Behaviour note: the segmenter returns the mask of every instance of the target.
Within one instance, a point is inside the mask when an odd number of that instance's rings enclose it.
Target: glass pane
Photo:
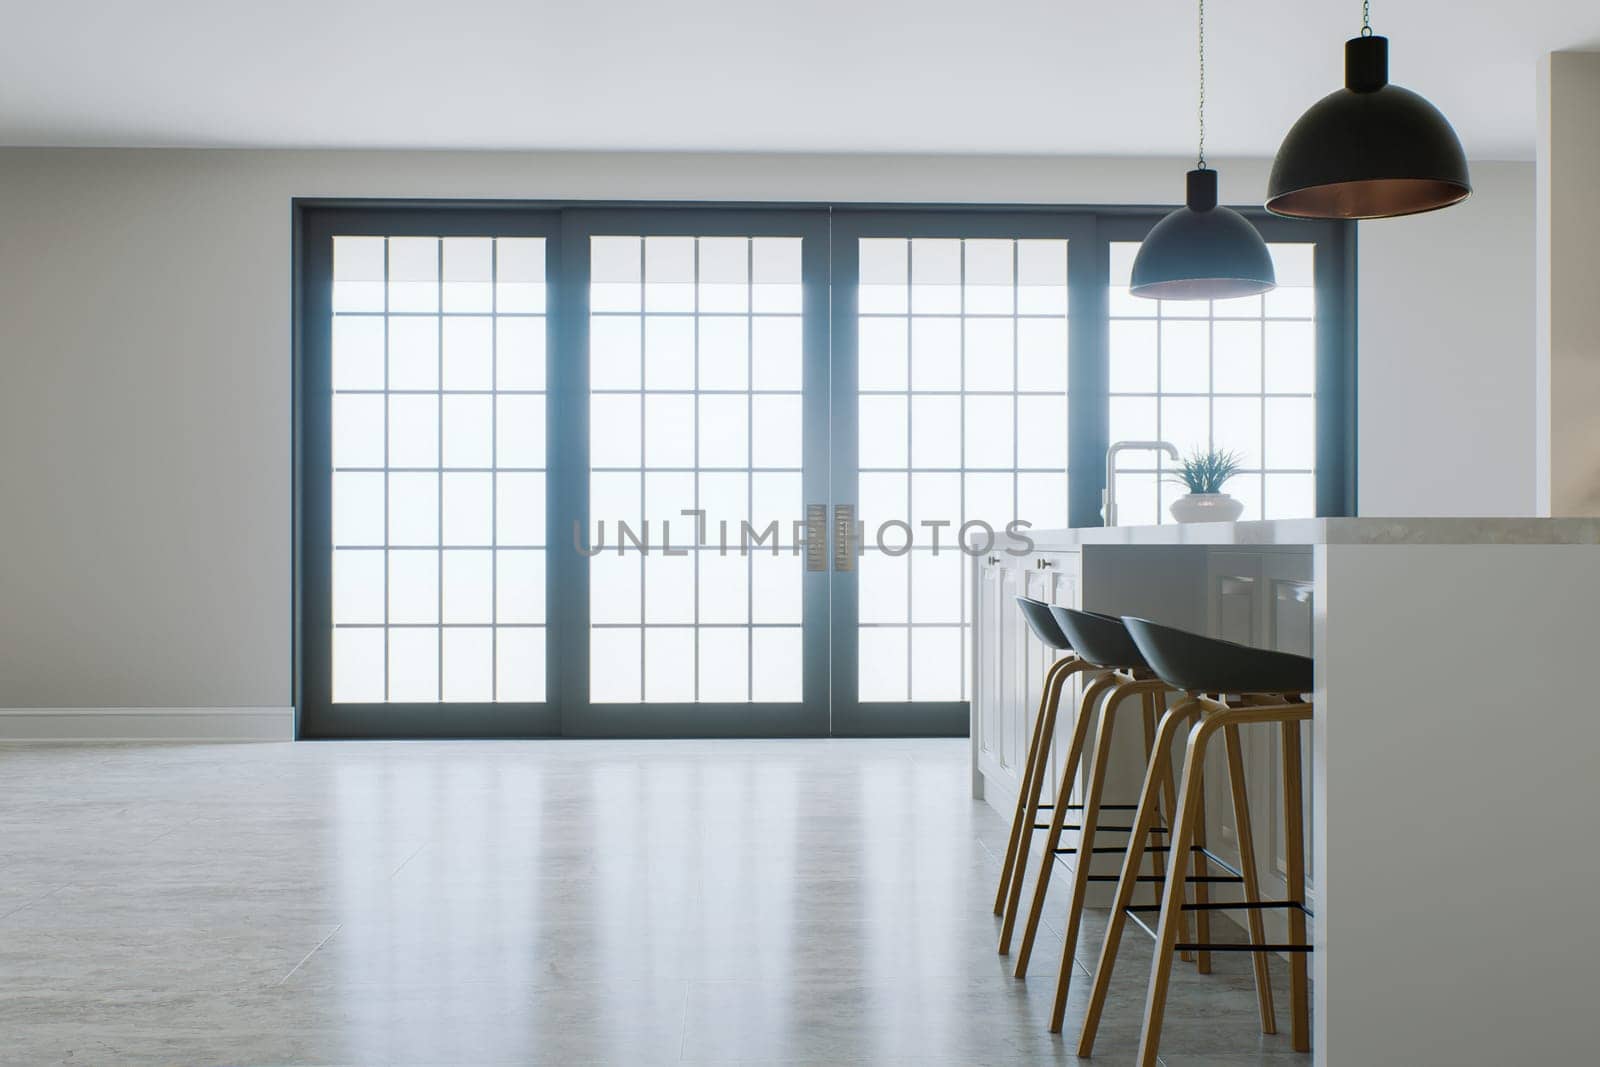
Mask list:
[[[962,512],[961,489],[961,476],[954,473],[931,473],[917,472],[911,476],[911,508],[910,519],[918,544],[931,544],[931,537],[936,528],[926,524],[945,523],[942,541],[950,544],[959,525]],[[896,534],[889,543],[893,546],[899,545],[904,537]]]
[[[393,473],[388,476],[388,525],[389,543],[393,545],[437,545],[439,529],[438,475],[431,473]]]
[[[449,623],[494,623],[495,561],[492,553],[484,550],[455,550],[442,553],[442,621]]]
[[[1216,322],[1213,327],[1213,379],[1215,391],[1223,393],[1260,393],[1262,380],[1262,328],[1260,322]]]
[[[642,631],[637,629],[593,629],[590,635],[590,700],[596,703],[635,703],[641,700],[642,648]]]
[[[1261,464],[1262,401],[1257,397],[1217,397],[1213,403],[1214,420],[1212,430],[1215,447],[1236,453],[1246,468],[1259,468]]]
[[[1139,392],[1148,393],[1157,391],[1157,324],[1153,322],[1123,321],[1111,321],[1110,326],[1110,390],[1114,393]]]
[[[442,504],[442,543],[450,545],[489,545],[493,538],[493,475],[487,472],[446,473],[441,478]]]
[[[399,390],[435,390],[439,384],[440,329],[439,320],[435,318],[390,318],[388,326],[388,388]]]
[[[645,517],[649,521],[653,545],[683,547],[695,545],[699,533],[695,516],[683,513],[696,509],[696,476],[689,472],[653,473],[645,475]]]
[[[641,310],[642,256],[642,243],[639,237],[596,236],[591,238],[590,255],[590,307],[593,312],[618,311],[637,311]]]
[[[695,397],[687,394],[648,394],[644,400],[644,462],[649,467],[693,467],[695,459]]]
[[[641,380],[641,365],[647,358],[641,346],[641,319],[636,316],[597,316],[592,320],[590,328],[590,377],[592,389],[639,389]],[[682,325],[680,320],[652,320],[652,330],[664,321]],[[653,359],[657,354],[653,349],[648,356]],[[657,340],[653,332],[652,343]]]
[[[545,477],[542,473],[501,473],[496,475],[496,535],[498,543],[505,545],[535,546],[545,544],[546,522],[545,502],[546,498]]]
[[[858,676],[859,699],[864,702],[883,701],[903,701],[908,698],[909,688],[908,683],[909,629],[895,627],[862,627],[858,633],[858,649],[859,659]]]
[[[699,648],[699,699],[704,702],[747,702],[749,698],[749,630],[743,628],[729,629],[702,629],[698,632]]]
[[[596,467],[639,467],[641,463],[641,399],[638,395],[620,394],[596,394],[591,397],[590,464]]]
[[[1014,401],[1012,396],[970,396],[965,397],[965,464],[969,467],[1003,467],[1009,469],[1015,467]]]
[[[389,430],[388,463],[389,467],[437,467],[439,457],[439,397],[432,395],[391,395],[389,399],[388,424]]]
[[[757,629],[752,632],[752,654],[754,663],[751,699],[758,702],[800,702],[803,698],[803,631],[798,627],[775,629]]]
[[[920,628],[911,631],[911,699],[921,701],[958,701],[962,699],[962,667],[964,660],[962,645],[962,630],[958,627]]]
[[[595,623],[631,623],[636,625],[642,622],[642,555],[637,552],[618,553],[608,550],[598,554],[589,560],[590,580],[590,605],[591,621]]]
[[[1164,396],[1160,402],[1161,438],[1171,442],[1186,456],[1198,450],[1205,450],[1211,448],[1210,400],[1203,396]],[[1164,456],[1159,456],[1162,469],[1170,469],[1171,461]],[[1150,463],[1149,457],[1133,460],[1137,463]]]
[[[488,312],[493,310],[493,241],[489,238],[445,238],[443,242],[443,309],[447,312]]]
[[[905,314],[908,309],[908,242],[902,239],[862,239],[859,244],[859,272],[858,307],[861,314]]]
[[[483,390],[492,388],[495,338],[493,320],[487,317],[448,317],[443,320],[443,388],[450,390]]]
[[[1210,326],[1208,322],[1169,322],[1161,323],[1160,373],[1161,391],[1165,393],[1208,393],[1211,387],[1209,362]]]
[[[545,482],[543,473],[508,473],[498,468],[543,466],[545,455],[545,243],[543,238],[396,237],[336,241],[336,297],[379,314],[334,323],[335,382],[350,389],[388,390],[388,395],[335,395],[335,460],[379,469],[371,473],[337,472],[333,484],[335,543],[390,546],[390,552],[342,553],[335,560],[335,618],[384,625],[349,646],[360,654],[335,660],[334,691],[392,703],[495,700],[497,624],[544,621],[544,554],[533,551],[494,552],[494,547],[543,545],[545,537]],[[525,671],[511,664],[506,675],[518,699],[543,698],[542,635],[538,660]],[[354,681],[338,678],[348,668]]]
[[[956,547],[946,547],[936,553],[931,551],[916,551],[911,554],[911,621],[919,623],[960,623],[962,619],[962,556]],[[955,540],[953,531],[949,540]]]
[[[964,361],[965,387],[969,390],[1011,390],[1014,386],[1014,320],[1009,319],[967,319],[964,324]]]
[[[442,659],[442,699],[448,702],[488,702],[494,699],[494,648],[492,627],[446,629],[443,634]]]
[[[546,380],[546,321],[542,318],[498,319],[496,326],[496,353],[497,387],[506,390],[544,390]]]
[[[384,237],[334,237],[333,276],[333,307],[336,312],[382,312],[385,306],[386,246]]]
[[[651,317],[645,322],[644,379],[646,388],[654,390],[680,390],[693,389],[695,384],[695,324],[693,319],[685,317]],[[619,376],[616,380],[592,375],[591,383],[594,388],[631,388],[636,387]],[[596,319],[596,324],[607,321],[624,321],[636,324],[638,319],[616,320]]]
[[[332,348],[332,376],[334,389],[383,389],[385,384],[385,347],[386,343],[384,321],[376,317],[349,318],[343,316],[334,318]]]
[[[1000,530],[1015,517],[1014,492],[1014,474],[1005,473],[1001,474],[969,474],[965,476],[963,489],[965,497],[964,516],[966,521],[981,520],[987,522],[994,530]]]
[[[543,313],[546,306],[545,279],[545,240],[541,238],[499,238],[496,242],[497,311],[504,313]]]
[[[1017,311],[1021,314],[1067,315],[1068,309],[1067,268],[1068,244],[1065,240],[1029,239],[1016,241],[1017,271]]]
[[[1064,319],[1021,319],[1017,324],[1018,389],[1066,393],[1068,386],[1068,337],[1067,324]]]
[[[775,556],[760,552],[751,557],[752,577],[753,621],[760,623],[789,623],[798,624],[802,622],[803,562],[801,558],[790,553],[782,553]]]
[[[545,632],[543,628],[517,628],[496,630],[496,696],[498,701],[527,702],[542,702],[546,699]]]
[[[377,703],[385,700],[385,629],[335,629],[332,639],[332,702],[337,703]]]
[[[1267,322],[1266,327],[1265,389],[1270,393],[1312,393],[1315,389],[1315,326],[1309,322]]]
[[[699,238],[698,309],[702,312],[743,312],[748,310],[750,253],[750,241],[743,237]]]
[[[748,388],[749,372],[749,320],[743,317],[728,318],[703,318],[699,320],[699,375],[698,388],[705,390],[743,390]]]
[[[1306,398],[1268,398],[1265,402],[1265,460],[1268,468],[1280,470],[1312,470],[1315,466],[1315,418],[1314,401]]]
[[[332,583],[333,610],[332,617],[335,624],[378,623],[385,621],[385,590],[384,553],[375,551],[345,551],[333,552]]]
[[[681,628],[655,628],[644,630],[645,667],[644,682],[644,699],[648,702],[692,702],[695,695],[695,629],[687,627]]]
[[[388,699],[392,702],[437,702],[439,698],[439,651],[440,633],[437,628],[390,628],[388,632],[388,664],[389,676]]]
[[[438,552],[424,550],[420,551],[389,551],[388,598],[388,621],[392,623],[435,623],[439,621],[439,585]]]
[[[1109,438],[1110,442],[1137,440],[1151,440],[1157,437],[1157,401],[1151,397],[1123,397],[1111,396],[1109,403]]]
[[[952,318],[920,318],[911,319],[911,388],[919,390],[959,390],[962,385],[962,332],[959,320]]]
[[[383,397],[369,394],[344,394],[333,397],[332,428],[332,459],[335,467],[380,467],[384,465],[384,422],[385,414]]]
[[[699,501],[707,526],[707,543],[737,545],[739,541],[740,523],[749,517],[748,474],[740,473],[706,473],[698,476]]]
[[[697,554],[699,559],[699,618],[702,623],[744,623],[749,621],[749,593],[747,557],[734,553],[724,556],[715,551],[702,551]]]
[[[1116,496],[1118,525],[1152,525],[1158,523],[1158,476],[1154,473],[1129,473],[1119,472],[1116,477],[1117,492]]]
[[[757,318],[752,321],[753,367],[753,388],[766,390],[799,390],[803,384],[802,341],[802,327],[800,317]]]
[[[913,466],[921,468],[961,467],[961,437],[951,431],[960,425],[962,413],[960,396],[935,395],[931,396],[913,396],[911,403],[911,461]]]
[[[758,313],[799,313],[802,309],[803,294],[802,277],[802,242],[800,238],[784,237],[756,237],[751,242],[752,276],[752,310]]]
[[[861,623],[904,623],[909,621],[910,555],[892,556],[875,549],[870,549],[861,556],[858,565],[859,585],[858,604],[858,618]]]
[[[961,241],[950,239],[919,239],[911,240],[912,254],[912,311],[918,314],[959,314],[961,310]]]
[[[858,480],[858,520],[864,524],[867,539],[870,543],[875,537],[877,529],[885,522],[892,520],[906,521],[909,517],[908,494],[908,476],[902,473],[862,472]]]
[[[642,537],[644,516],[641,492],[641,475],[636,472],[594,472],[590,478],[589,529],[598,532],[603,522],[606,533],[606,544],[614,547],[622,536],[621,528],[624,523],[634,534]]]
[[[693,554],[671,555],[654,552],[645,558],[644,565],[645,621],[655,624],[668,623],[692,624],[695,620],[695,559]]]
[[[695,310],[695,285],[696,263],[694,238],[685,237],[649,237],[644,240],[645,270],[645,310],[650,311],[682,312]]]
[[[753,524],[762,531],[772,522],[778,522],[778,544],[785,546],[795,546],[799,540],[795,526],[804,520],[804,506],[802,498],[802,476],[797,473],[763,473],[752,476],[752,494],[751,511]]]
[[[1068,460],[1067,402],[1065,397],[1047,396],[1023,396],[1018,398],[1018,465],[1022,467],[1066,469]]]
[[[546,622],[546,559],[543,550],[500,550],[495,555],[495,614],[497,622],[517,624]]]
[[[992,314],[1011,315],[1015,309],[1013,291],[1013,268],[1014,242],[1010,240],[972,239],[964,242],[965,261],[964,268],[964,310],[966,314]]]
[[[858,446],[860,466],[865,467],[906,467],[908,456],[908,411],[906,398],[902,396],[862,396],[859,401]]]
[[[388,243],[388,311],[393,312],[433,312],[439,309],[439,273],[440,247],[437,238],[407,237],[390,237]]]
[[[744,395],[702,395],[699,399],[699,462],[702,467],[749,467],[750,400]]]
[[[797,395],[755,396],[752,401],[751,425],[754,431],[752,446],[752,464],[758,467],[776,467],[799,468],[802,464],[802,399]]]
[[[864,318],[859,321],[858,386],[863,391],[886,390],[905,390],[907,386],[908,344],[907,320],[903,318]]]
[[[1314,474],[1277,474],[1269,473],[1265,477],[1264,515],[1270,519],[1312,517],[1316,516],[1315,479]]]
[[[1017,476],[1018,505],[1017,517],[1032,524],[1033,528],[1043,530],[1068,528],[1067,475],[1063,472],[1059,474],[1021,473]]]

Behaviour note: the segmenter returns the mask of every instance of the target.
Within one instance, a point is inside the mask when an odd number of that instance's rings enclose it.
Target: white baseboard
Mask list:
[[[263,707],[183,708],[0,708],[0,742],[180,741],[291,741],[294,735],[294,712],[292,707]]]

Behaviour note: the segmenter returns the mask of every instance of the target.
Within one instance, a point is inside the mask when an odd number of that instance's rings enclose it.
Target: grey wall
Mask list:
[[[0,708],[286,707],[290,699],[290,198],[297,196],[698,199],[1105,203],[1171,202],[1180,196],[1185,160],[129,150],[0,150],[0,693]],[[1526,514],[1532,511],[1533,180],[1531,164],[1477,166],[1478,195],[1466,207],[1430,217],[1361,228],[1361,510],[1367,514]],[[1267,166],[1261,161],[1221,163],[1226,201],[1260,201]]]

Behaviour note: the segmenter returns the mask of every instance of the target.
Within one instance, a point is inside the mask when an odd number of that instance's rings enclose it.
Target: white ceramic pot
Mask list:
[[[1227,522],[1237,520],[1243,511],[1243,503],[1226,493],[1201,494],[1189,493],[1172,501],[1169,510],[1178,523],[1211,522]]]

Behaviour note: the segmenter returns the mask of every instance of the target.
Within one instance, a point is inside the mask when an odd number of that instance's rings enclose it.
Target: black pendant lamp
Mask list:
[[[1346,42],[1346,85],[1313,105],[1291,128],[1276,155],[1269,181],[1266,209],[1276,214],[1297,218],[1370,219],[1408,215],[1447,207],[1466,199],[1471,192],[1467,161],[1460,140],[1444,115],[1421,95],[1388,82],[1388,40],[1372,34],[1365,1],[1361,35]]]
[[[1186,205],[1161,218],[1145,238],[1132,265],[1130,292],[1138,297],[1175,300],[1219,300],[1255,295],[1275,288],[1275,273],[1268,248],[1256,229],[1238,212],[1218,204],[1218,173],[1206,167],[1204,153],[1204,0],[1199,0],[1199,153],[1197,167],[1187,173]]]

